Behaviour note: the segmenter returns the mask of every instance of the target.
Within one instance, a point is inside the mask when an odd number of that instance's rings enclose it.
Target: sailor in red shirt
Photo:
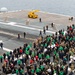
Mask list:
[[[36,54],[35,59],[36,57],[36,62],[38,60],[38,56]]]
[[[33,64],[34,62],[34,60],[32,58],[30,61],[30,64]]]
[[[58,47],[59,47],[59,44],[56,42],[55,46]]]

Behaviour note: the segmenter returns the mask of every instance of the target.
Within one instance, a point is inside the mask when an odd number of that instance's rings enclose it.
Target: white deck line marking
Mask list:
[[[33,30],[37,31],[35,30],[40,31],[41,30],[42,31],[44,30],[40,29],[30,27],[17,25],[13,25],[8,23],[0,22],[2,24],[4,24],[10,26],[16,27],[25,28]],[[52,33],[54,34],[56,32],[51,31],[47,31],[45,32]]]
[[[3,47],[4,52],[5,51],[10,51],[8,52],[12,51],[13,53],[13,50]]]
[[[17,37],[17,35],[10,33],[2,31],[0,31],[0,33],[1,33],[12,36]]]
[[[62,14],[54,13],[47,12],[41,11],[38,12],[42,13],[49,14],[61,16],[67,17],[71,17],[72,16]]]
[[[8,35],[15,37],[18,37],[18,35],[6,32],[2,31],[0,31],[0,33]],[[31,40],[35,40],[37,39],[30,38],[26,38],[25,39]],[[25,38],[21,36],[19,36],[22,38]],[[10,39],[11,40],[14,38]]]

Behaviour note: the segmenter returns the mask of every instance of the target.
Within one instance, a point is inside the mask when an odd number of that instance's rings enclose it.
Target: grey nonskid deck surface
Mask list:
[[[27,42],[28,43],[33,42],[38,38],[40,29],[42,31],[43,31],[43,27],[47,25],[48,25],[49,29],[46,31],[46,35],[44,33],[43,36],[44,36],[49,35],[55,33],[55,32],[60,30],[61,29],[67,30],[66,29],[68,25],[69,25],[69,26],[73,24],[75,24],[75,17],[73,21],[69,21],[68,18],[69,18],[68,16],[64,16],[55,14],[44,13],[40,12],[37,13],[39,17],[39,18],[36,19],[30,19],[27,17],[27,15],[29,11],[24,10],[22,11],[14,12],[6,13],[2,13],[0,14],[0,40],[2,40],[4,44],[4,49],[6,50],[2,50],[0,47],[0,55],[1,55],[8,50],[12,50],[18,47],[23,46],[23,44]],[[22,38],[19,40],[17,38],[17,34],[20,33]],[[23,32],[27,32],[25,33],[27,34],[25,40],[23,37]],[[29,19],[29,23],[30,24],[26,25],[26,21]],[[8,18],[5,23],[4,19],[5,17],[9,17]],[[54,23],[54,29],[52,26],[51,28],[51,23]],[[40,24],[39,19],[41,17],[42,21]],[[3,30],[3,33],[1,33],[2,32]],[[1,68],[1,63],[0,66]]]

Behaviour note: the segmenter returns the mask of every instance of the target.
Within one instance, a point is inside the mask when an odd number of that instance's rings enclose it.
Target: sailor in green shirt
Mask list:
[[[42,70],[38,68],[37,68],[36,71],[36,73],[38,73]]]
[[[40,67],[41,70],[44,70],[45,67],[42,65]]]
[[[30,48],[33,46],[31,42],[29,44]]]
[[[42,58],[42,54],[40,52],[38,56],[39,58],[40,60]]]
[[[42,57],[43,59],[45,55],[43,54],[45,53],[42,53]]]
[[[17,70],[16,68],[16,74],[20,73],[19,72],[18,68]]]
[[[55,75],[56,71],[55,69],[53,73],[54,73]]]
[[[45,43],[44,47],[47,47],[47,43]]]
[[[22,62],[19,58],[17,61],[18,66],[19,65],[23,63]]]
[[[72,25],[72,29],[74,29],[75,27],[74,25]]]
[[[60,70],[59,75],[64,75],[64,73],[65,72],[61,71]]]
[[[50,57],[47,53],[46,58],[46,59],[50,59]]]
[[[0,56],[0,60],[2,64],[3,56]]]
[[[55,56],[57,52],[55,51],[57,50],[54,50],[54,54]]]
[[[66,40],[69,40],[69,36],[68,37],[67,35]]]
[[[26,50],[29,50],[31,47],[29,44],[26,48]]]
[[[29,49],[30,48],[26,47],[25,51]]]
[[[31,56],[34,57],[35,56],[35,52],[33,50]]]
[[[57,52],[56,54],[56,58],[59,58],[59,54]]]
[[[73,40],[72,36],[69,40],[70,41],[72,41]]]
[[[9,56],[10,54],[10,52],[7,52],[6,55]]]
[[[53,46],[56,41],[54,38],[52,41],[52,44]]]
[[[31,72],[33,75],[35,71],[34,70],[33,68],[31,71]]]
[[[57,49],[59,50],[63,50],[65,49],[61,46]]]
[[[27,46],[30,50],[31,46],[30,45]]]
[[[20,74],[21,75],[25,74],[24,73],[24,71],[21,67]]]
[[[25,52],[28,56],[29,54],[29,50],[26,50]]]
[[[62,30],[62,35],[64,35],[64,32]]]
[[[50,37],[47,37],[47,42],[48,42],[52,39]]]

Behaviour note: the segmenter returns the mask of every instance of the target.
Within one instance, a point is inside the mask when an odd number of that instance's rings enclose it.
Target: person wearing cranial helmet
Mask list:
[[[3,42],[4,41],[0,40],[0,45],[3,50]]]

